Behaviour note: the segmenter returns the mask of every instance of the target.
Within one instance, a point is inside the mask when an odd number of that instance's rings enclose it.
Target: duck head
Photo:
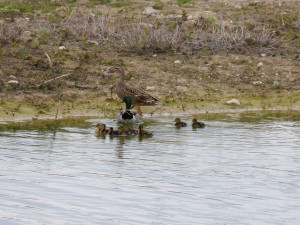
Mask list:
[[[196,124],[198,122],[197,119],[194,118],[192,121],[192,124]]]
[[[99,133],[103,128],[103,124],[98,123],[97,125],[96,123],[96,131],[94,131]]]
[[[130,110],[132,103],[132,97],[130,96],[124,96],[123,98],[123,102],[124,102],[126,106],[126,110]]]
[[[181,122],[180,118],[177,118],[173,121],[177,123]]]
[[[124,82],[125,73],[124,68],[119,66],[116,66],[114,67],[108,70],[110,71],[107,72],[112,73],[114,73],[119,75],[120,81]]]

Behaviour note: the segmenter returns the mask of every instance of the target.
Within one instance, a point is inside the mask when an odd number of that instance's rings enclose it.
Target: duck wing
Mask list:
[[[132,97],[133,101],[133,104],[144,105],[155,105],[159,103],[159,100],[158,100],[152,96],[136,88],[132,88],[127,86],[128,85],[124,85],[124,92],[125,96],[127,95]]]

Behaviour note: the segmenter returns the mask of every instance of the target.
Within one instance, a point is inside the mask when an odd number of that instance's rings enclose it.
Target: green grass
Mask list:
[[[190,3],[193,1],[191,0],[177,0],[177,2],[179,5],[188,4],[186,3]]]
[[[118,0],[117,2],[113,3],[111,3],[111,6],[116,8],[120,8],[126,6],[132,5],[134,3],[130,1]]]

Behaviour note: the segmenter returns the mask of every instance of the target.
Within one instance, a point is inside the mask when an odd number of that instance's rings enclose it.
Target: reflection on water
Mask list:
[[[153,138],[95,136],[94,125],[101,121],[109,126],[118,127],[114,120],[91,119],[65,123],[61,122],[55,126],[48,124],[49,130],[42,125],[35,125],[35,129],[24,129],[27,127],[16,127],[12,129],[3,129],[0,133],[0,224],[218,224],[300,224],[300,157],[299,153],[300,139],[300,124],[296,117],[259,116],[262,120],[254,114],[241,116],[229,115],[225,117],[196,116],[207,124],[205,129],[193,129],[189,126],[178,130],[173,127],[173,118],[154,118],[145,120],[145,128],[154,132]],[[182,119],[191,125],[191,117],[184,117]]]

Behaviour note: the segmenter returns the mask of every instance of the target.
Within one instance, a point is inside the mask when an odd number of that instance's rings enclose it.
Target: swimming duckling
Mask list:
[[[194,118],[192,121],[192,127],[195,128],[204,128],[205,126],[206,125],[202,122],[198,122],[197,119]]]
[[[104,124],[98,123],[96,126],[96,128],[95,133],[98,134],[107,134],[108,132],[107,128],[106,130],[106,125]]]
[[[128,128],[126,128],[122,126],[121,125],[118,129],[119,135],[129,135],[129,133],[127,129]]]
[[[185,127],[188,125],[184,122],[181,122],[180,118],[176,118],[174,121],[175,123],[175,127],[179,127],[177,128],[181,127]]]
[[[124,132],[125,130],[126,134],[131,135],[137,135],[138,133],[138,131],[130,128],[128,127],[124,127]]]
[[[117,130],[113,130],[113,127],[110,127],[108,133],[110,136],[115,136],[120,135],[119,131]]]
[[[141,137],[152,137],[153,135],[151,132],[147,131],[146,132],[143,128],[143,126],[141,123],[138,128],[138,136]]]

